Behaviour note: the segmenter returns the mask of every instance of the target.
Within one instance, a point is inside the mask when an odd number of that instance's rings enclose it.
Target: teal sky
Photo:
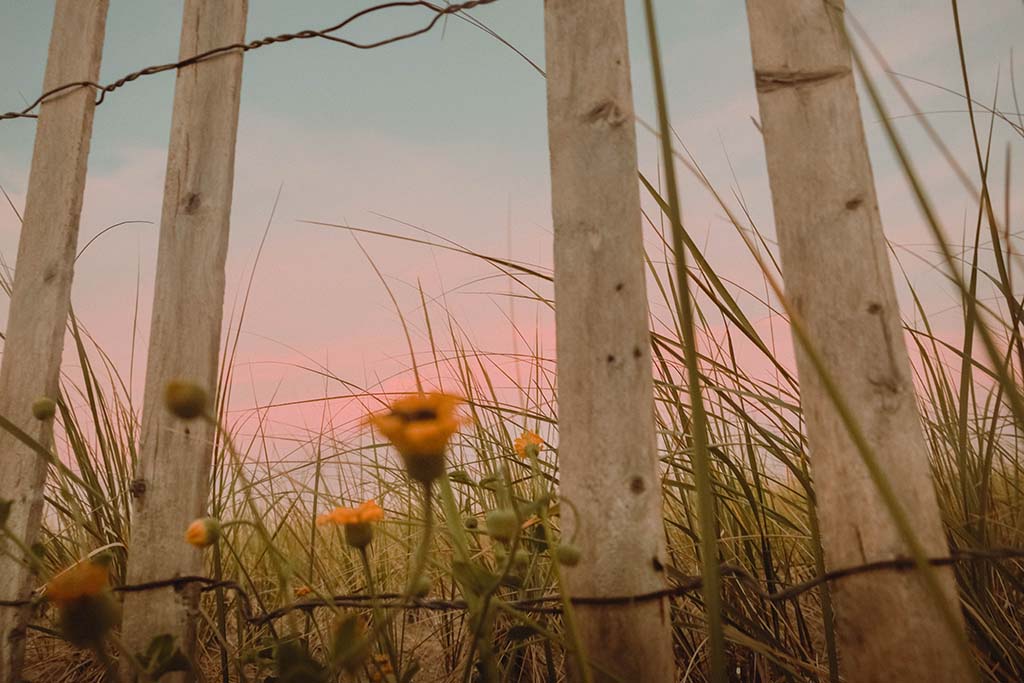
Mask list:
[[[228,306],[240,292],[279,187],[283,193],[255,283],[239,354],[240,404],[323,393],[322,382],[289,364],[308,363],[296,348],[355,382],[372,384],[405,364],[400,328],[385,292],[350,235],[300,222],[319,220],[415,234],[380,214],[415,223],[478,250],[546,265],[551,261],[544,79],[528,63],[488,34],[453,18],[426,36],[367,52],[312,39],[275,45],[247,54],[245,61],[229,271]],[[752,121],[757,115],[743,2],[721,0],[658,0],[657,9],[670,90],[673,124],[686,147],[725,196],[742,195],[757,226],[771,235],[772,216],[761,141]],[[171,73],[141,79],[116,92],[97,110],[80,244],[116,221],[158,221],[174,80]],[[962,90],[949,3],[930,0],[850,0],[847,4],[897,70],[935,85],[904,81],[966,168],[977,175],[963,100],[935,86]],[[120,227],[98,240],[78,262],[73,300],[77,312],[126,374],[129,365],[136,290],[140,297],[138,349],[146,342],[157,227],[143,224]],[[441,296],[483,348],[507,351],[509,344],[507,285],[477,261],[380,238],[365,238],[364,243],[408,310],[418,304],[417,279],[430,295]],[[1015,51],[1019,95],[1024,100],[1024,5],[1018,0],[972,0],[960,3],[975,99],[991,103],[999,81],[999,107],[1014,111],[1010,80],[1011,51]],[[102,72],[104,83],[141,67],[176,59],[182,2],[111,0]],[[953,297],[932,266],[937,260],[872,112],[864,114],[889,239],[913,250],[904,263],[935,312],[947,308]],[[54,3],[46,0],[4,0],[0,9],[0,110],[18,109],[39,94]],[[687,225],[705,246],[709,260],[740,285],[760,288],[760,278],[731,227],[696,182],[681,180]],[[250,0],[248,38],[328,26],[368,4],[362,2]],[[938,203],[948,230],[956,236],[977,210],[909,117],[897,121]],[[501,0],[472,13],[537,63],[544,65],[542,0]],[[20,207],[28,177],[34,122],[0,121],[0,182]],[[638,117],[655,119],[640,1],[627,0]],[[371,17],[348,34],[365,40],[408,31],[429,19],[423,10],[402,8]],[[11,211],[0,206],[0,253],[13,265],[19,227]],[[995,126],[994,158],[1002,159],[1009,143],[1020,160],[1020,137],[1003,122]],[[542,343],[551,344],[549,317],[522,303],[516,313],[521,324],[540,326]],[[641,169],[656,177],[656,141],[639,128]],[[907,113],[886,87],[893,115]]]

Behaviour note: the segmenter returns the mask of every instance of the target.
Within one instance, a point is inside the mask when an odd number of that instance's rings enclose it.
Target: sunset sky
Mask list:
[[[408,365],[400,324],[385,290],[349,232],[307,224],[304,220],[339,223],[424,238],[398,221],[415,224],[477,251],[550,267],[551,235],[544,78],[526,60],[475,26],[453,18],[426,36],[367,52],[315,40],[272,45],[245,56],[227,295],[228,314],[241,293],[279,189],[281,196],[254,284],[238,352],[234,405],[240,408],[347,391],[299,368],[315,360],[356,385],[371,387]],[[76,313],[128,380],[136,293],[139,301],[133,389],[141,392],[174,78],[168,73],[139,80],[114,93],[97,111],[79,245],[119,221],[150,221],[119,227],[93,243],[77,263],[72,301]],[[772,214],[761,139],[751,118],[758,118],[743,2],[716,0],[662,0],[656,3],[670,89],[672,120],[683,143],[725,197],[742,196],[759,228],[771,234]],[[907,86],[973,178],[977,172],[963,98],[944,90],[963,91],[949,3],[932,1],[850,0],[847,6],[888,58]],[[359,239],[390,283],[423,343],[417,280],[430,298],[440,296],[479,350],[510,352],[508,283],[477,259],[369,235]],[[1018,0],[972,0],[961,2],[968,62],[976,100],[990,104],[998,88],[999,108],[1015,112],[1010,76],[1012,50],[1020,100],[1024,98],[1024,5]],[[885,228],[912,279],[923,290],[927,308],[937,314],[955,303],[952,291],[934,270],[937,258],[874,113],[863,104]],[[107,82],[144,66],[176,59],[182,2],[111,1],[101,79]],[[0,9],[0,110],[18,109],[39,94],[54,2],[7,0]],[[714,265],[738,284],[762,291],[761,279],[728,221],[692,177],[685,176],[681,187],[687,226]],[[954,242],[973,221],[977,203],[966,194],[911,118],[898,118],[898,128],[906,137]],[[354,2],[250,0],[248,38],[328,26],[368,4]],[[543,68],[542,1],[501,0],[472,14]],[[28,177],[34,121],[0,121],[0,183],[21,210]],[[640,1],[628,0],[636,110],[642,122],[655,120]],[[367,39],[405,32],[429,20],[423,9],[399,8],[368,19],[349,34]],[[543,354],[554,355],[551,317],[531,303],[516,304],[515,319],[530,341],[539,323]],[[1007,143],[1014,140],[1015,179],[1022,177],[1020,136],[1005,123],[996,123],[992,152],[1001,188]],[[0,253],[13,268],[19,227],[15,214],[4,204],[0,208]],[[658,174],[655,138],[639,126],[640,168],[652,178]],[[908,111],[886,85],[891,112],[900,117]],[[412,381],[404,374],[384,386],[407,389]],[[296,424],[308,415],[281,415],[282,423]],[[753,319],[767,315],[747,298]]]

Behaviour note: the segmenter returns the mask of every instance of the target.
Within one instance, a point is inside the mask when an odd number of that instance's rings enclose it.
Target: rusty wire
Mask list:
[[[407,598],[398,593],[336,595],[326,600],[317,598],[301,600],[272,610],[258,613],[253,610],[249,594],[236,582],[195,575],[113,587],[114,592],[141,592],[171,587],[180,589],[198,584],[202,593],[223,589],[236,593],[245,620],[252,625],[267,625],[294,611],[310,612],[323,607],[341,607],[358,608],[375,606],[385,609],[423,609],[435,611],[463,611],[469,609],[465,600],[455,600]],[[884,571],[911,571],[917,567],[912,558],[895,558],[829,571],[804,582],[773,592],[766,591],[756,577],[741,567],[725,564],[719,568],[723,578],[733,580],[754,591],[760,598],[772,602],[790,601],[824,584],[858,575]],[[675,597],[685,597],[702,589],[704,580],[699,576],[688,576],[676,573],[674,586],[646,593],[620,596],[576,596],[569,598],[572,605],[605,605],[638,603]],[[934,567],[942,567],[964,562],[992,562],[1024,559],[1024,549],[1008,548],[961,549],[949,556],[930,558],[928,563]],[[560,595],[551,594],[540,597],[512,600],[505,603],[510,609],[532,613],[557,614],[562,612]],[[24,607],[34,604],[36,600],[0,600],[0,607]]]
[[[23,118],[38,118],[38,114],[32,112],[44,102],[80,88],[90,88],[99,92],[95,103],[97,107],[104,102],[106,95],[139,78],[185,67],[232,52],[246,52],[277,43],[319,38],[358,49],[372,49],[419,36],[432,30],[441,19],[476,7],[493,3],[498,0],[469,0],[461,3],[439,6],[425,0],[398,0],[365,8],[331,26],[319,30],[311,29],[265,37],[251,41],[224,45],[195,55],[179,61],[151,66],[135,71],[107,84],[90,81],[80,81],[68,82],[44,92],[24,109],[0,114],[0,120]],[[367,43],[363,43],[333,35],[361,18],[374,13],[390,9],[423,7],[435,14],[424,26],[409,32]]]

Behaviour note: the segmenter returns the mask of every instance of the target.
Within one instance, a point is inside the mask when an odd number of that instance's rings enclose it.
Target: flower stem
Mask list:
[[[397,678],[401,681],[398,658],[389,629],[385,627],[385,618],[379,600],[379,593],[369,559],[366,546],[359,548],[360,555],[368,589],[372,597],[371,604],[374,622],[381,625],[381,637],[392,667]]]
[[[537,512],[543,529],[551,564],[559,590],[562,606],[562,617],[574,661],[584,683],[591,683],[592,678],[590,668],[586,663],[586,656],[582,641],[579,634],[574,611],[569,591],[562,573],[560,564],[554,554],[555,542],[548,518],[548,511],[546,505]],[[531,476],[534,496],[534,500],[539,500],[542,494],[539,473],[539,462],[538,455],[535,449],[528,449],[531,462]]]
[[[406,600],[412,596],[416,588],[418,580],[425,572],[433,530],[433,499],[431,483],[424,483],[423,488],[423,498],[424,528],[413,563],[413,568],[410,574],[405,593]]]

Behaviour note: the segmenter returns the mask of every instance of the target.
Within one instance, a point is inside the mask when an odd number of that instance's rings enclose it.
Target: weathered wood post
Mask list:
[[[747,0],[754,68],[786,294],[804,324],[913,525],[918,540],[929,555],[942,556],[948,552],[929,468],[928,453],[916,407],[914,386],[883,232],[843,22],[843,0]],[[852,682],[900,681],[961,682],[972,678],[959,654],[956,637],[947,626],[919,574],[895,571],[849,577],[833,584],[842,667]],[[908,551],[817,371],[801,348],[797,356],[825,559],[832,570],[908,555]],[[960,618],[952,572],[942,568],[939,577],[943,591]]]
[[[181,68],[177,75],[161,225],[142,424],[139,471],[133,484],[134,505],[128,572],[130,584],[202,572],[202,554],[184,543],[184,528],[206,510],[214,428],[202,421],[183,422],[170,414],[163,404],[164,389],[171,379],[183,379],[202,385],[213,398],[216,390],[236,140],[243,57],[239,50]],[[172,634],[187,653],[195,636],[188,609],[195,591],[164,590],[125,595],[123,637],[130,650],[141,651],[155,635]],[[186,0],[181,34],[180,59],[244,40],[248,0]]]
[[[95,92],[90,88],[77,88],[52,97],[40,106],[0,374],[0,414],[46,447],[52,444],[52,419],[41,421],[33,418],[32,403],[41,397],[57,398],[61,363],[95,105]],[[45,92],[68,82],[98,80],[109,0],[59,0],[56,4],[43,87]],[[6,525],[11,532],[30,543],[36,540],[41,518],[47,463],[5,430],[0,430],[0,498],[14,500]],[[20,680],[26,614],[10,609],[0,609],[0,682]],[[28,595],[33,577],[26,567],[4,554],[0,555],[0,599],[22,599]],[[21,553],[8,543],[4,548],[17,556]]]
[[[663,512],[655,437],[653,389],[632,93],[623,0],[546,0],[545,17],[549,142],[551,161],[557,339],[561,492],[579,508],[579,520],[566,513],[567,524],[576,528],[584,559],[566,575],[573,595],[592,597],[633,595],[664,589]],[[611,670],[621,680],[655,683],[674,680],[669,607],[665,600],[577,608],[585,655]],[[607,679],[599,671],[591,670],[596,680]]]

